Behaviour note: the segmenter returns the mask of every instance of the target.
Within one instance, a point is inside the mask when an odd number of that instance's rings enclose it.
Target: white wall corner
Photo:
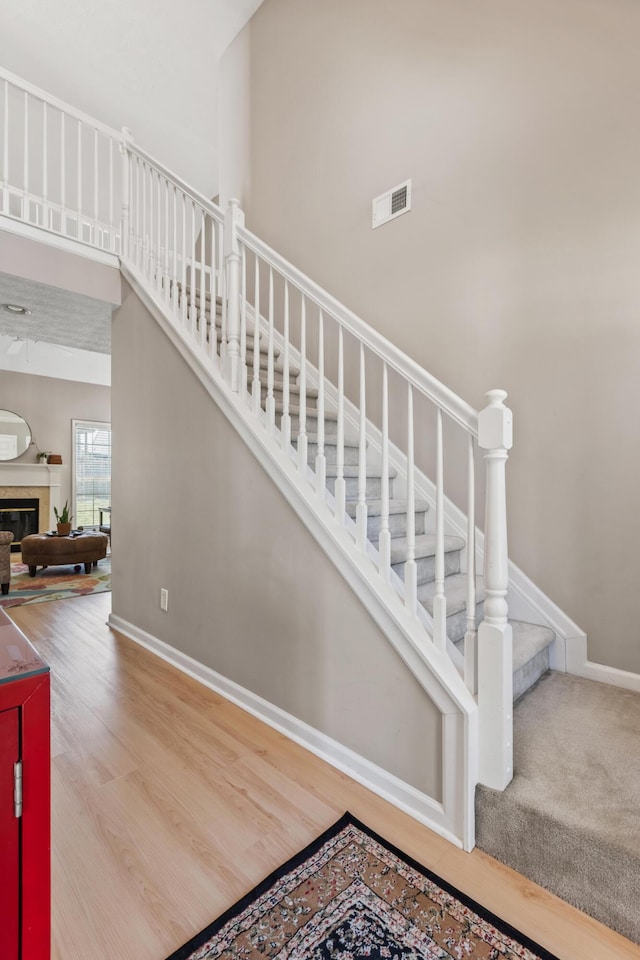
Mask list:
[[[567,662],[567,672],[574,675],[597,682],[599,682],[640,693],[640,674],[593,662],[588,660],[587,641],[587,636],[583,633],[576,636],[567,638],[566,644]]]

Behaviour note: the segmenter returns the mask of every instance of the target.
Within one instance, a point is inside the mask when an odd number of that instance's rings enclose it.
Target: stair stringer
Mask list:
[[[586,676],[586,633],[539,588],[510,558],[508,562],[509,580],[507,599],[510,618],[548,627],[554,631],[555,638],[550,648],[550,665],[553,670]],[[445,534],[458,536],[467,541],[467,515],[445,494],[444,499]],[[407,457],[390,439],[388,445],[389,465],[398,472],[394,482],[399,496],[406,495]],[[430,478],[415,465],[415,495],[429,503],[431,513],[436,508],[436,486]],[[366,429],[368,447],[380,458],[382,454],[382,432],[367,418]],[[478,575],[482,577],[484,566],[484,533],[476,526],[475,531],[475,567]],[[344,396],[344,421],[357,433],[359,426],[359,410],[348,397]],[[324,378],[325,401],[327,406],[337,410],[338,392],[334,383]],[[319,370],[306,358],[305,370],[308,385],[317,388],[319,384]],[[289,344],[290,359],[300,367],[301,353],[293,344]],[[269,331],[268,319],[260,315],[260,332],[267,338]],[[284,341],[279,330],[273,329],[274,343],[283,351]],[[460,667],[457,649],[449,643],[449,654]],[[431,617],[425,612],[427,619],[422,620],[427,630],[432,633]],[[463,572],[467,570],[466,547],[461,554]],[[618,681],[619,685],[636,689],[638,684]],[[247,303],[247,316],[253,322],[253,307]]]
[[[328,502],[319,499],[310,480],[299,475],[290,451],[283,451],[279,441],[280,430],[270,434],[265,428],[263,415],[258,422],[246,399],[247,393],[233,393],[220,375],[218,364],[205,355],[199,356],[186,333],[173,325],[156,293],[148,289],[145,280],[131,264],[121,262],[121,273],[208,393],[354,592],[442,716],[442,800],[436,800],[361,757],[360,768],[345,766],[319,749],[316,739],[304,736],[304,724],[299,725],[298,738],[309,750],[319,754],[447,839],[469,851],[475,844],[474,800],[477,777],[478,713],[476,703],[449,657],[437,650],[415,618],[409,616],[393,585],[383,583],[371,559],[360,553],[348,532],[337,523]],[[266,712],[261,718],[274,726],[272,716]],[[370,775],[360,772],[370,768]]]

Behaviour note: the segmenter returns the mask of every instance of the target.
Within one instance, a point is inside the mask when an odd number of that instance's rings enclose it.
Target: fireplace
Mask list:
[[[0,529],[12,531],[15,540],[11,546],[12,551],[16,552],[20,551],[20,542],[23,537],[32,534],[38,533],[39,527],[39,499],[0,499]]]

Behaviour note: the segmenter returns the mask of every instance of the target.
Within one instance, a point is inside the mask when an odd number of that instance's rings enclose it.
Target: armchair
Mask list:
[[[0,581],[2,596],[9,593],[11,573],[10,551],[14,536],[11,531],[0,531]]]
[[[111,526],[111,507],[99,508],[99,531],[108,535],[109,539],[109,546],[110,548]]]

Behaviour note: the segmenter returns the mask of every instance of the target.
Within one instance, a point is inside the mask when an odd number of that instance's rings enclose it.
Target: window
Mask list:
[[[99,509],[111,506],[111,425],[107,423],[72,420],[72,449],[73,469],[72,510],[74,526],[95,527],[99,525]]]

